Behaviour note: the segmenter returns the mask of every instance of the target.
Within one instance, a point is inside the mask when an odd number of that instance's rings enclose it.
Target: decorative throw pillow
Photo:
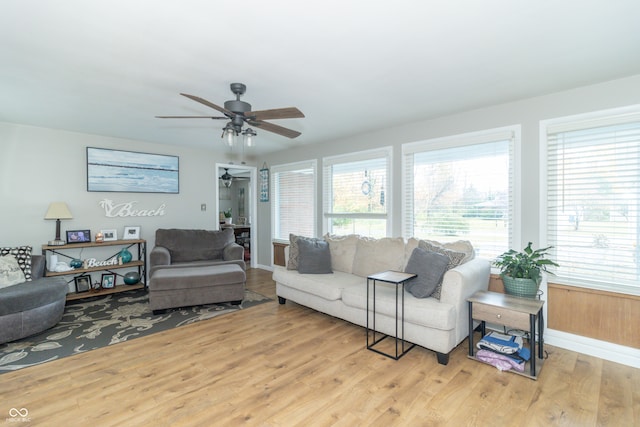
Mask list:
[[[289,257],[287,264],[287,270],[298,270],[298,259],[299,255],[298,242],[301,240],[316,240],[315,238],[311,238],[290,234]]]
[[[31,262],[32,246],[21,246],[19,247],[8,247],[0,248],[0,256],[13,255],[17,261],[24,275],[26,281],[31,281]]]
[[[342,236],[329,234],[328,233],[324,236],[324,240],[328,242],[331,254],[331,265],[333,270],[349,273],[353,273],[353,265],[359,236],[354,234]]]
[[[475,250],[472,245],[470,241],[466,240],[460,240],[452,242],[442,243],[437,241],[427,240],[423,241],[431,244],[435,246],[440,246],[440,247],[458,252],[464,252],[465,256],[460,264],[463,264],[475,258]]]
[[[434,252],[427,251],[419,247],[414,249],[405,269],[405,272],[416,274],[418,276],[405,282],[405,289],[417,298],[425,298],[431,296],[439,285],[441,285],[443,277],[447,269],[449,262],[448,257]]]
[[[333,273],[331,266],[331,255],[329,245],[327,242],[322,239],[308,239],[298,239],[298,272],[302,274],[324,274]]]
[[[418,247],[424,249],[428,251],[435,252],[446,256],[449,260],[447,270],[454,268],[461,264],[465,256],[464,252],[459,252],[444,248],[443,247],[431,244],[430,242],[421,240]],[[439,300],[441,295],[442,283],[440,283],[436,288],[434,292],[431,296]]]
[[[357,242],[356,253],[354,261],[352,274],[362,277],[367,277],[373,274],[387,270],[402,271],[404,264],[404,247],[405,245],[403,237],[393,238],[380,238],[360,237]]]
[[[25,282],[25,278],[24,274],[17,261],[15,257],[11,255],[5,256],[0,256],[0,288],[3,288]]]

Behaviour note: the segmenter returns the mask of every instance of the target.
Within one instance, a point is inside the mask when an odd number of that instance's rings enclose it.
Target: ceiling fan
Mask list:
[[[233,181],[234,180],[249,180],[249,178],[247,177],[243,177],[231,175],[229,172],[229,168],[225,168],[224,167],[225,173],[219,177],[223,184],[226,188],[230,188]]]
[[[256,134],[253,130],[249,128],[242,130],[244,123],[274,133],[290,138],[295,138],[302,134],[300,132],[264,121],[272,119],[303,118],[304,114],[298,109],[294,107],[252,111],[249,103],[239,100],[246,90],[246,85],[239,83],[232,83],[230,86],[232,92],[236,95],[236,99],[224,102],[224,108],[210,102],[198,96],[181,93],[181,95],[214,109],[225,115],[223,116],[156,116],[156,118],[203,118],[229,120],[223,130],[223,136],[237,136],[241,134],[245,136],[255,136]]]

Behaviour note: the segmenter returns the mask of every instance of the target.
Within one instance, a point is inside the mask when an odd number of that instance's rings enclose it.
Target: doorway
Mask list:
[[[245,248],[245,261],[248,267],[255,267],[257,263],[257,219],[256,215],[257,209],[257,168],[245,165],[225,164],[216,164],[217,178],[216,195],[217,229],[232,227],[236,238],[236,242]]]

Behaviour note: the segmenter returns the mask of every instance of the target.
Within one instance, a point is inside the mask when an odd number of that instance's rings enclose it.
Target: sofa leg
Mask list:
[[[279,305],[280,304],[282,305],[286,303],[286,299],[282,297],[278,296]]]
[[[449,354],[445,354],[437,352],[436,351],[437,359],[438,363],[442,365],[447,365],[449,361]]]

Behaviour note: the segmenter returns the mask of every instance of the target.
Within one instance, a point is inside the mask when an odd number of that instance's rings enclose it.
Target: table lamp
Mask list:
[[[73,219],[72,215],[66,203],[62,202],[52,202],[49,206],[44,218],[46,220],[56,220],[56,233],[55,240],[47,242],[50,245],[57,246],[66,244],[66,241],[60,239],[60,219]]]

